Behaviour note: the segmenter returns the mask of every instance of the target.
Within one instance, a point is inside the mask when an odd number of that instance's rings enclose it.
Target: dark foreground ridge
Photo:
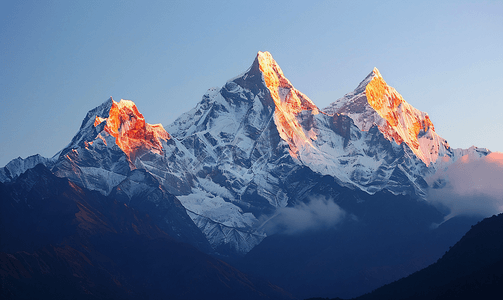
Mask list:
[[[284,290],[263,281],[252,278],[221,261],[201,252],[192,246],[177,241],[156,226],[149,216],[111,198],[79,187],[65,179],[56,177],[42,164],[24,173],[13,183],[6,184],[0,183],[0,288],[0,298],[5,299],[161,299],[167,296],[171,299],[292,299]]]
[[[454,245],[442,258],[432,265],[405,278],[378,289],[372,293],[356,298],[360,300],[381,299],[501,299],[503,283],[503,213],[499,215],[487,218],[472,227],[459,242]]]
[[[445,255],[432,265],[409,276],[377,289],[371,293],[355,298],[357,300],[378,300],[385,299],[390,300],[451,299],[501,299],[503,283],[503,213],[485,219],[472,227]],[[308,300],[328,300],[328,298],[311,298]]]

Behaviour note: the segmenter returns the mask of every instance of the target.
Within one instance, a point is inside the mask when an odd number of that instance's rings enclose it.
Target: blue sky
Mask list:
[[[149,123],[169,124],[178,116],[196,105],[209,87],[221,87],[228,80],[245,71],[252,63],[258,51],[270,51],[295,87],[307,95],[321,108],[354,89],[374,67],[378,68],[386,81],[400,92],[409,103],[430,115],[437,132],[455,148],[466,148],[473,145],[503,152],[503,49],[503,1],[457,1],[151,1],[147,4],[130,1],[0,1],[0,167],[17,156],[24,157],[38,153],[49,158],[66,145],[77,131],[87,112],[112,96],[116,100],[129,99],[134,101]]]

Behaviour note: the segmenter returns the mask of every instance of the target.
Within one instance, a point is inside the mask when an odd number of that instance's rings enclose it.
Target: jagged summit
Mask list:
[[[146,123],[144,118],[137,108],[133,101],[121,99],[121,102],[116,102],[111,98],[112,103],[106,118],[96,115],[93,125],[95,128],[104,122],[103,130],[115,138],[116,143],[133,162],[140,151],[151,151],[157,154],[162,155],[163,148],[161,143],[161,139],[166,140],[170,139],[170,137],[161,124],[150,124]],[[97,136],[105,141],[101,133]]]
[[[135,103],[130,100],[121,99],[118,103],[111,97],[102,104],[88,112],[78,132],[75,136],[72,141],[62,152],[64,155],[65,150],[74,149],[78,147],[88,147],[94,143],[96,139],[100,140],[106,145],[109,143],[116,144],[128,157],[133,162],[139,154],[150,151],[162,155],[163,148],[160,141],[170,139],[170,135],[166,132],[161,124],[152,124],[146,123],[144,117],[138,110]],[[108,139],[113,137],[113,141]]]
[[[438,157],[444,155],[450,147],[445,140],[437,135],[433,125],[427,113],[418,110],[405,101],[401,95],[392,87],[388,86],[377,68],[374,68],[372,72],[362,81],[354,91],[335,101],[322,111],[326,113],[332,115],[339,113],[350,116],[358,127],[363,131],[368,131],[372,126],[377,125],[379,129],[389,141],[394,141],[398,144],[405,142],[419,159],[421,159],[427,166],[436,161]]]
[[[54,165],[52,170],[58,177],[65,177],[83,187],[109,194],[113,188],[127,177],[131,170],[143,168],[141,161],[157,156],[161,158],[166,149],[165,144],[171,137],[160,124],[153,125],[146,123],[144,117],[138,110],[134,102],[127,100],[115,101],[111,97],[99,106],[89,111],[83,121],[79,130],[70,143],[54,157]]]
[[[358,86],[354,91],[339,99],[323,110],[325,114],[333,115],[337,113],[348,115],[362,131],[368,131],[372,126],[377,125],[379,129],[388,140],[396,142],[399,146],[404,141],[416,156],[428,166],[437,160],[439,156],[445,155],[450,147],[447,142],[436,134],[434,127],[427,113],[421,112],[406,102],[403,98],[394,88],[387,85],[378,69],[374,68],[370,73]],[[281,69],[269,52],[258,52],[256,59],[250,70],[258,68],[262,74],[264,82],[268,89],[275,106],[274,120],[281,138],[289,144],[291,156],[298,157],[299,148],[313,147],[312,141],[317,138],[317,131],[301,126],[299,116],[303,114],[315,115],[320,112],[316,105],[305,95],[294,88],[290,81],[285,77]]]
[[[366,87],[370,82],[378,73],[380,77],[380,73],[379,71],[375,66],[374,68],[365,78],[352,93],[360,93],[365,91]],[[331,104],[331,105],[335,104],[335,102]],[[326,110],[328,108],[327,106]]]
[[[289,143],[291,156],[297,157],[299,147],[308,145],[312,147],[311,140],[317,138],[314,131],[305,131],[297,118],[298,115],[304,112],[315,115],[319,113],[317,106],[305,95],[293,87],[289,80],[285,77],[281,69],[269,52],[258,52],[257,59],[265,83],[275,104],[275,112],[274,119],[281,137],[284,140]]]

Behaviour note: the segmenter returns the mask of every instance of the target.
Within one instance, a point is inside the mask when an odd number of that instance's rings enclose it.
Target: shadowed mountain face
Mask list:
[[[373,195],[339,188],[320,179],[319,186],[315,188],[322,195],[339,194],[334,203],[348,214],[338,216],[341,220],[333,226],[326,226],[320,221],[325,211],[330,210],[330,202],[318,209],[312,205],[298,206],[281,212],[285,215],[295,217],[290,220],[280,219],[278,226],[271,228],[278,232],[269,236],[235,264],[238,268],[248,273],[263,277],[293,293],[301,299],[316,296],[349,298],[358,296],[426,267],[433,263],[469,229],[479,219],[464,217],[456,217],[433,229],[432,224],[442,222],[442,216],[435,208],[422,201],[405,196],[397,196],[384,192],[380,192]],[[284,230],[283,225],[297,225],[303,222],[312,213],[318,221],[310,230],[300,231]]]
[[[223,262],[204,254],[190,245],[176,241],[158,227],[150,216],[114,199],[79,187],[65,179],[58,178],[41,164],[18,177],[14,182],[7,184],[0,183],[0,210],[1,214],[0,233],[0,263],[1,299],[159,299],[168,296],[172,299],[288,299],[288,294],[267,282],[251,278]]]

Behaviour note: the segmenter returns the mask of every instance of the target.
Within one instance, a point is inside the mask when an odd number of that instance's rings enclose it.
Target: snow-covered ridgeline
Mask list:
[[[146,123],[132,101],[115,102],[111,98],[87,114],[80,129],[68,146],[51,159],[36,156],[25,159],[16,159],[0,170],[0,182],[9,181],[38,163],[47,164],[57,176],[68,178],[82,186],[108,195],[120,185],[128,199],[153,186],[141,183],[141,178],[131,179],[134,169],[146,170],[167,191],[177,196],[192,219],[215,249],[226,248],[241,254],[248,252],[265,237],[260,222],[262,216],[272,216],[277,209],[293,204],[308,194],[319,176],[330,176],[340,186],[373,194],[385,190],[394,193],[425,197],[428,186],[424,178],[448,166],[464,155],[479,157],[489,154],[487,149],[451,149],[445,140],[437,135],[427,115],[411,106],[392,88],[386,84],[376,69],[363,80],[355,90],[334,102],[321,113],[309,98],[293,87],[269,53],[260,52],[248,71],[230,80],[221,88],[211,88],[196,106],[169,125],[166,132],[162,127]],[[132,130],[143,133],[133,137],[127,133]]]

